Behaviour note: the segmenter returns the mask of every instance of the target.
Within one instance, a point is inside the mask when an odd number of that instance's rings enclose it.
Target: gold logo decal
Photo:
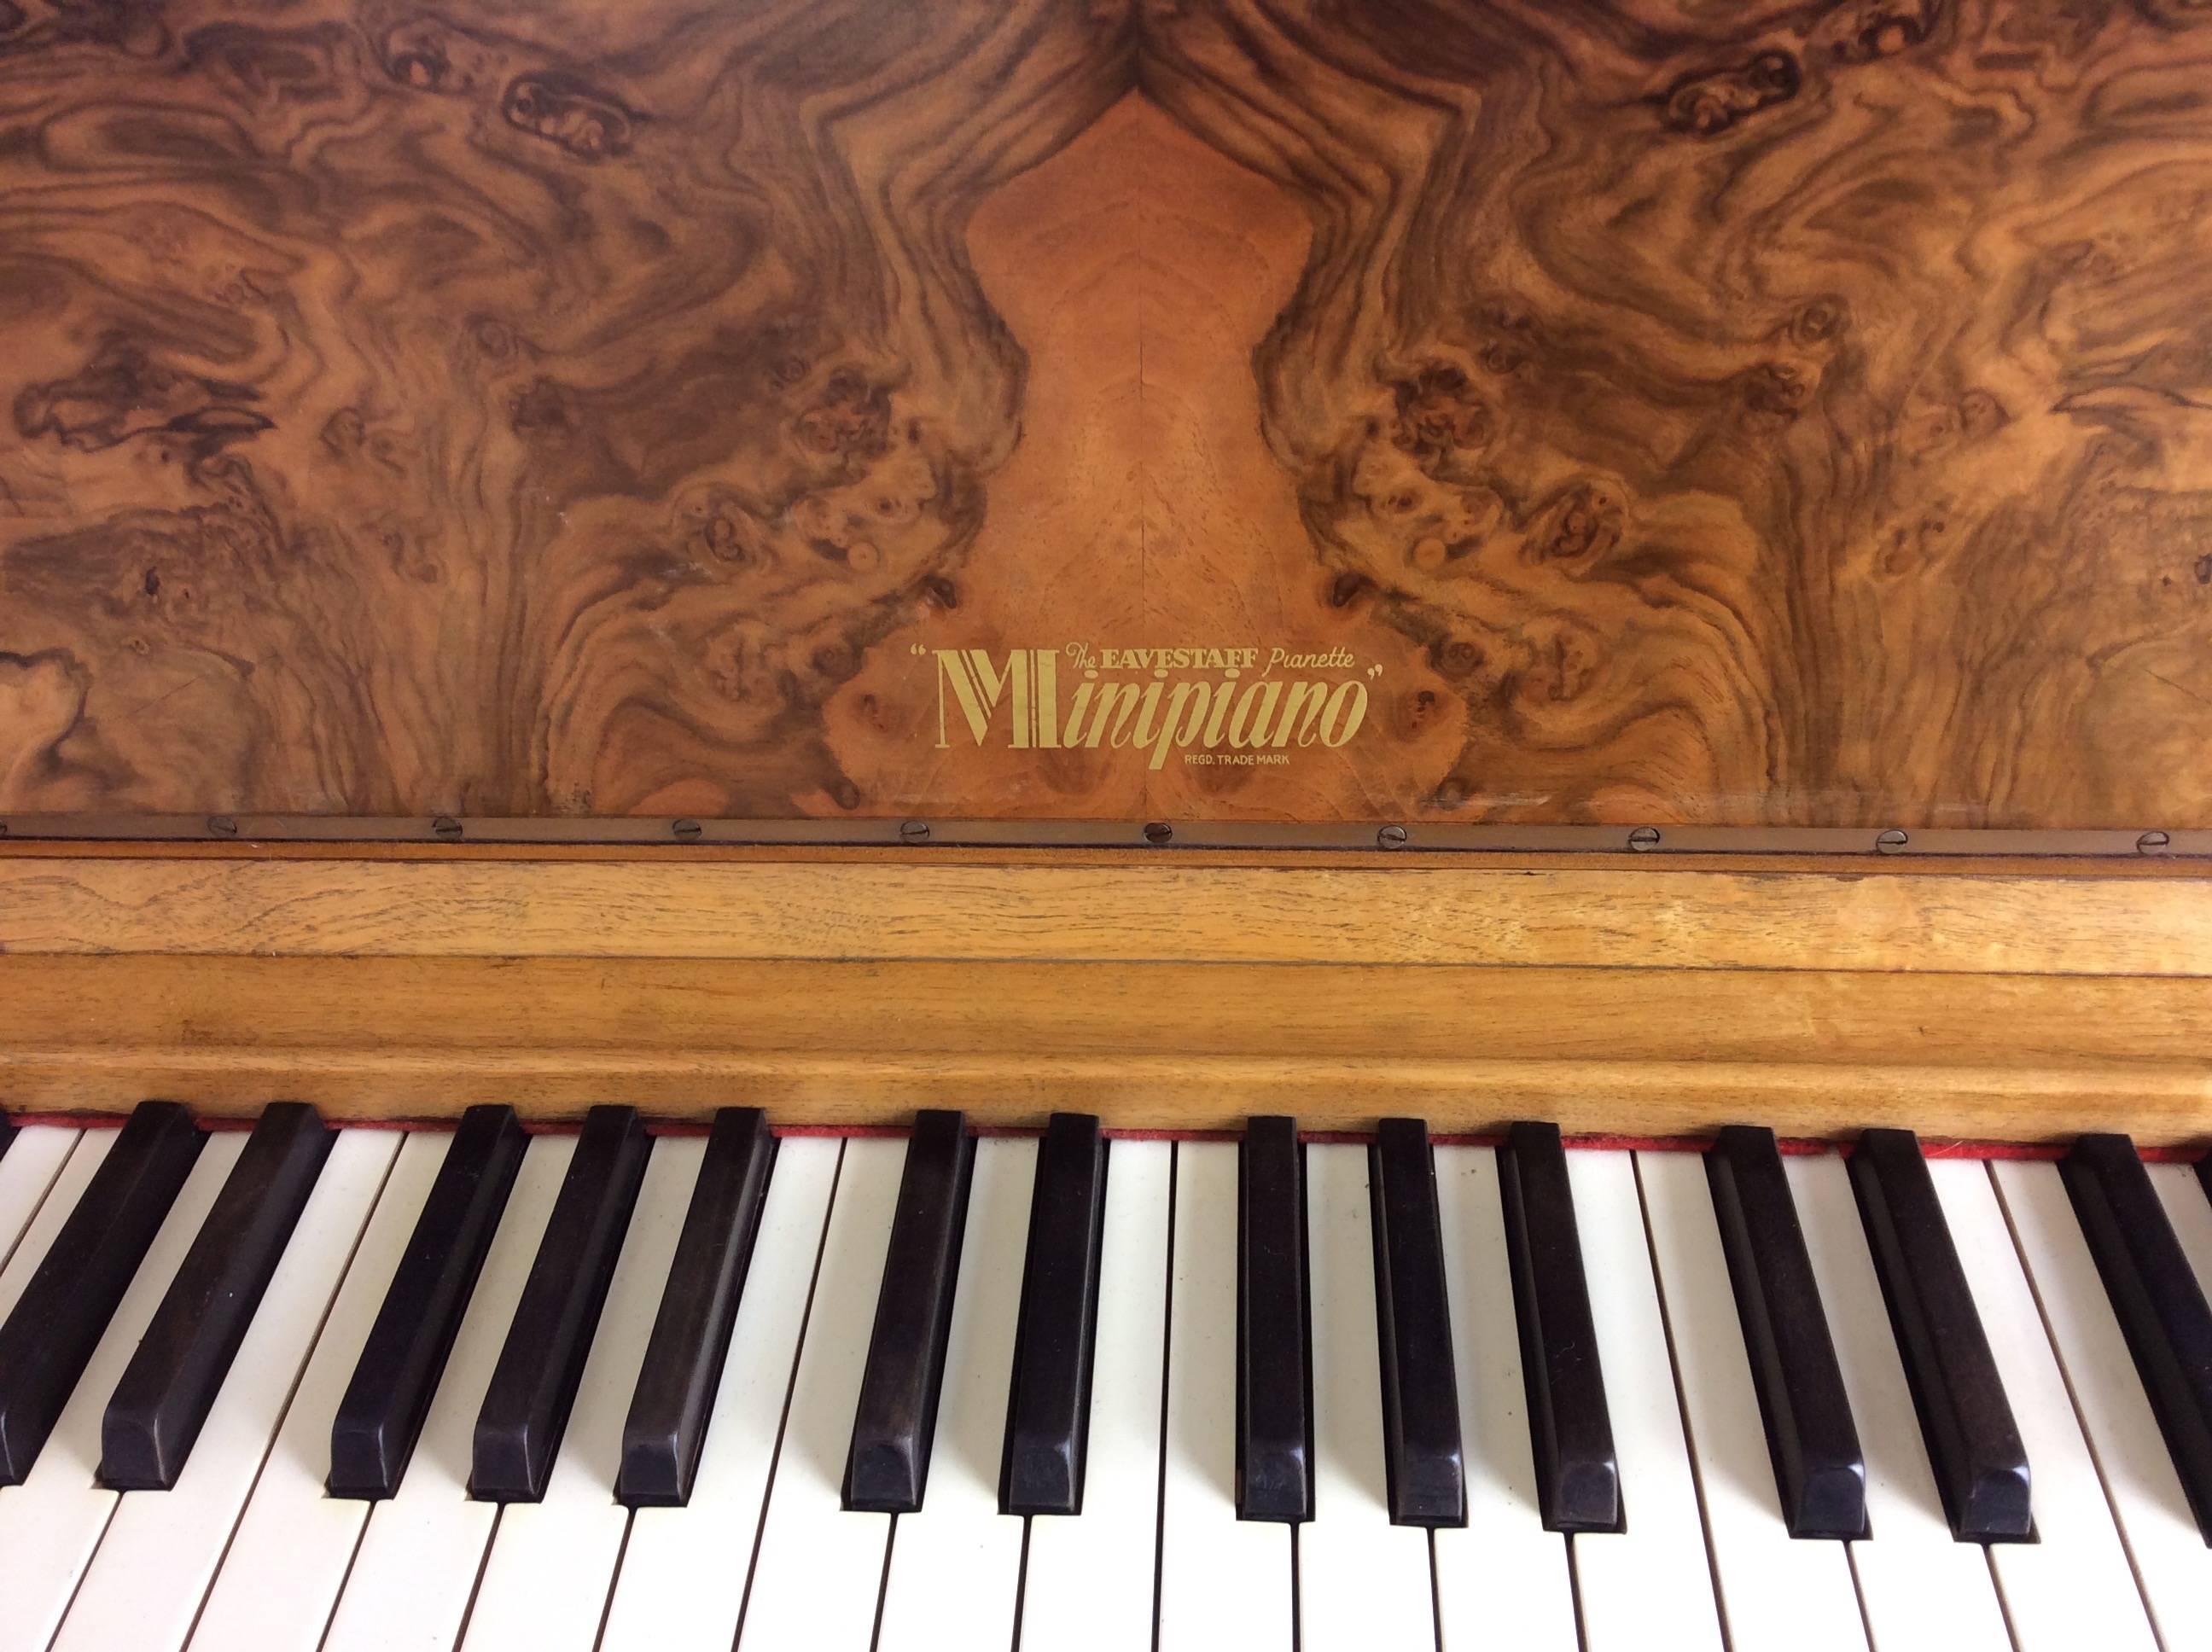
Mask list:
[[[1379,665],[1363,668],[1349,650],[1247,647],[1096,647],[1079,641],[1060,648],[1014,648],[996,656],[988,649],[914,647],[914,653],[934,657],[938,701],[937,747],[950,750],[964,735],[975,747],[1003,743],[1015,749],[1127,749],[1141,751],[1156,771],[1177,750],[1186,763],[1282,764],[1298,749],[1345,747],[1363,726],[1369,704],[1368,679],[1381,674]]]

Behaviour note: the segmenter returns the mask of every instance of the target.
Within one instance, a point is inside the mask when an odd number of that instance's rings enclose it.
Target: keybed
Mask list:
[[[1781,1155],[1763,1132],[1731,1132],[1710,1152],[1577,1149],[1530,1125],[1501,1147],[1431,1145],[1417,1122],[1389,1121],[1374,1146],[1300,1141],[1289,1121],[1257,1121],[1251,1143],[1102,1141],[1091,1119],[1060,1116],[1041,1141],[972,1137],[957,1114],[935,1114],[914,1139],[773,1139],[757,1113],[728,1109],[707,1139],[647,1136],[627,1108],[597,1109],[580,1136],[523,1137],[503,1109],[477,1109],[454,1132],[334,1131],[287,1107],[246,1134],[179,1137],[177,1114],[152,1108],[119,1131],[27,1124],[0,1135],[0,1412],[51,1424],[7,1442],[15,1483],[0,1489],[0,1651],[310,1652],[334,1649],[1054,1647],[1459,1648],[2031,1649],[2186,1644],[2212,1579],[2193,1479],[2212,1200],[2185,1167],[2144,1165],[2123,1139],[2089,1139],[2063,1163],[1925,1161],[1908,1134],[1882,1131],[1857,1154]],[[21,1355],[73,1279],[99,1286],[56,1345],[73,1368]],[[1986,1540],[2016,1527],[2023,1486],[2034,1541]],[[117,1439],[146,1448],[111,1474]]]

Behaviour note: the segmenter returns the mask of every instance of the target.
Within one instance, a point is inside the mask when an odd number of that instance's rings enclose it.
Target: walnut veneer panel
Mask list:
[[[387,0],[0,0],[0,811],[774,817],[876,815],[2070,827],[2212,825],[2212,11],[2190,0],[1899,0],[1707,5],[1650,0],[457,0],[438,9]],[[1196,647],[1159,678],[1118,650]]]

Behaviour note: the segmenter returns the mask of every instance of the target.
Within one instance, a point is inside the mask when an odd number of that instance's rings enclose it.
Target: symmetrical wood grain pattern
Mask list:
[[[1491,1130],[1522,1115],[1555,1119],[1570,1129],[1671,1136],[1755,1119],[1790,1135],[1844,1135],[1877,1123],[1982,1140],[2057,1140],[2087,1129],[2126,1129],[2148,1142],[2203,1141],[2212,1114],[2212,982],[2200,980],[1714,970],[1440,969],[1401,966],[750,962],[659,960],[0,957],[0,1092],[12,1109],[122,1109],[148,1094],[181,1098],[215,1113],[251,1112],[276,1096],[312,1100],[336,1118],[443,1117],[475,1101],[508,1101],[534,1118],[570,1118],[612,1096],[663,1117],[702,1119],[721,1104],[762,1104],[781,1123],[904,1125],[918,1106],[961,1106],[979,1123],[1038,1126],[1054,1108],[1098,1111],[1114,1127],[1226,1130],[1255,1112],[1294,1112],[1311,1129],[1370,1129],[1382,1115],[1423,1115],[1438,1130]]]
[[[1398,818],[2058,828],[2212,825],[2212,10],[2178,0],[0,0],[0,812]],[[1343,742],[1237,732],[1221,664],[1174,665],[1163,681],[1222,706],[1148,741],[1074,707],[1087,649],[1163,646],[1295,653],[1365,710]],[[1022,648],[1060,660],[1054,714],[1015,745],[1010,702],[980,744],[940,702],[939,650],[972,651],[991,673]],[[1149,667],[1106,667],[1093,688],[1153,682]]]
[[[684,858],[584,861],[0,858],[0,955],[158,954],[304,958],[338,957],[658,958],[1019,963],[1376,964],[2212,977],[2212,880],[1876,872],[1850,873],[1469,868],[1443,858],[1397,858],[1370,867],[1182,864],[1105,865],[917,859],[692,863]]]

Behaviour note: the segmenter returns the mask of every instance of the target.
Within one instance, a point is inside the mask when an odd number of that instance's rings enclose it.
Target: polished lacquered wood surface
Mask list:
[[[1206,818],[2183,829],[2212,819],[2212,12],[2185,0],[453,0],[436,10],[389,0],[0,2],[0,813]],[[1105,650],[1218,649],[1154,673]],[[1152,713],[1103,701],[1159,683]]]

